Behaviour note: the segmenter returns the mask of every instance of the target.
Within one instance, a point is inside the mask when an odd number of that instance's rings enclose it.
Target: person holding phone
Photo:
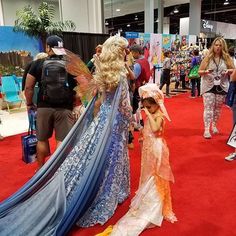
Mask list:
[[[201,63],[198,72],[201,77],[201,93],[203,97],[204,109],[203,117],[204,121],[204,138],[209,139],[212,137],[210,131],[210,126],[214,135],[219,133],[217,126],[218,119],[219,119],[222,106],[225,100],[229,85],[229,75],[233,72],[234,66],[232,59],[228,53],[228,49],[225,40],[221,37],[217,37],[213,42],[209,51],[207,55]]]

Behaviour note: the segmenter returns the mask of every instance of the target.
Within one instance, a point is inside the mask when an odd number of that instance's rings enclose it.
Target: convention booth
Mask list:
[[[160,84],[161,72],[162,65],[164,57],[163,55],[165,51],[171,51],[172,55],[172,80],[178,79],[179,74],[180,66],[184,66],[187,70],[189,67],[189,62],[191,59],[191,51],[196,47],[197,37],[194,35],[189,35],[167,34],[144,33],[132,32],[126,32],[125,36],[128,40],[130,46],[134,44],[140,44],[144,49],[144,55],[149,62],[151,70],[153,71],[152,75],[152,79],[154,83]]]

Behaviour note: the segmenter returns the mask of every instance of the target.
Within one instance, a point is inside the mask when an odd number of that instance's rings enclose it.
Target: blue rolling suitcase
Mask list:
[[[22,149],[22,160],[26,163],[31,163],[35,161],[36,159],[36,150],[37,140],[36,136],[33,131],[34,130],[35,112],[31,110],[30,110],[28,114],[29,120],[29,127],[28,134],[21,137]]]

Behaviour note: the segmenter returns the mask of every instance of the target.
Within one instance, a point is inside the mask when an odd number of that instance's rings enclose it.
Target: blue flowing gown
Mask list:
[[[95,98],[91,101],[86,110],[74,126],[61,145],[55,152],[50,159],[36,175],[17,192],[0,204],[0,235],[25,235],[65,235],[76,221],[80,227],[88,227],[98,223],[103,224],[113,215],[118,203],[120,203],[128,197],[130,189],[129,180],[129,162],[127,146],[128,129],[132,114],[130,109],[128,89],[126,78],[122,78],[116,91],[107,93],[97,116],[93,119],[93,111]]]

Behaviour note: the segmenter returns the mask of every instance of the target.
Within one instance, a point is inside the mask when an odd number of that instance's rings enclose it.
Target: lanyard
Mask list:
[[[221,57],[218,64],[216,62],[214,58],[213,57],[213,61],[216,66],[216,72],[218,73],[221,62]]]

